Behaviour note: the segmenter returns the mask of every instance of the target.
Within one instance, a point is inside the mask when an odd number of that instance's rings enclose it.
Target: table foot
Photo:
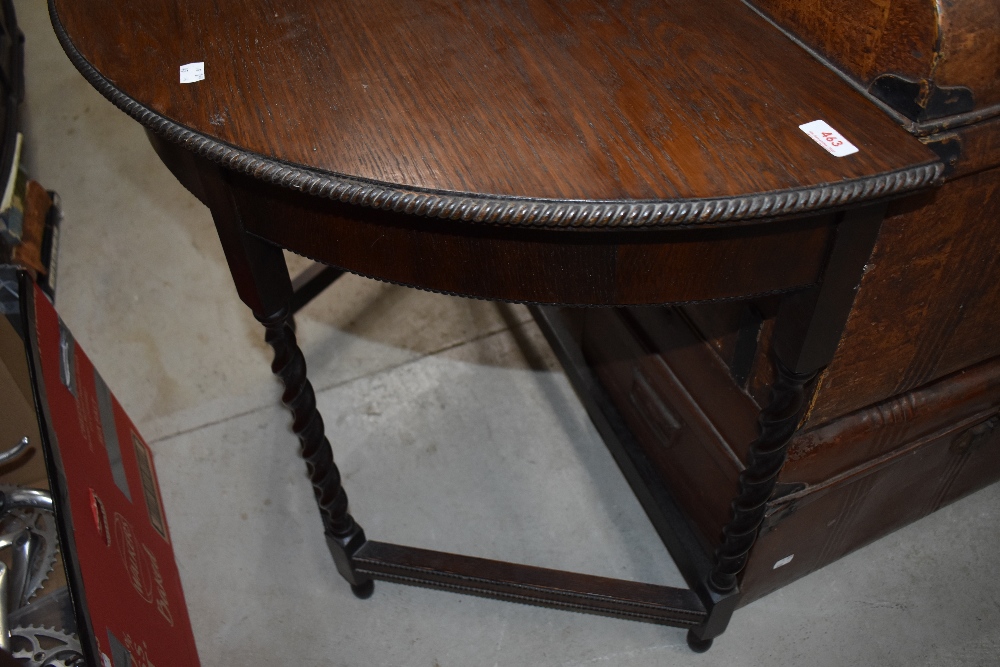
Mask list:
[[[703,653],[709,650],[713,644],[714,639],[701,639],[696,636],[693,631],[689,630],[686,636],[687,644],[692,651],[696,653]]]
[[[374,589],[374,580],[368,580],[362,584],[356,585],[352,584],[351,589],[354,595],[358,598],[364,600],[368,599],[373,595]]]

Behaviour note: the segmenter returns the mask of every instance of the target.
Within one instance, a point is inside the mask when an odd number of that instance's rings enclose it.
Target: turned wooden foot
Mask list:
[[[689,647],[694,653],[703,653],[709,650],[713,643],[713,639],[701,639],[695,635],[693,631],[689,630],[686,636],[686,640]]]
[[[351,585],[351,590],[356,597],[363,600],[372,597],[374,590],[374,581],[370,579],[359,585]]]

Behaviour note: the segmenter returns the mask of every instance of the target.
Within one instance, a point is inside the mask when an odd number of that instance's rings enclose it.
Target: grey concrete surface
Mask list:
[[[357,601],[336,574],[324,544],[310,489],[272,379],[261,329],[235,295],[209,215],[159,164],[139,127],[92,90],[71,66],[51,33],[44,1],[14,1],[27,42],[26,160],[33,176],[61,195],[65,211],[57,308],[151,444],[203,665],[400,665],[426,667],[713,665],[871,665],[1000,665],[1000,485],[983,490],[737,612],[728,632],[704,656],[689,653],[680,630],[379,583],[371,600]],[[438,296],[347,276],[300,314],[298,330],[355,514],[371,538],[670,585],[681,579],[523,308]]]

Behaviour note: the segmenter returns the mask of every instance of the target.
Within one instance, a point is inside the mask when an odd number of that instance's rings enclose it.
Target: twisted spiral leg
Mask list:
[[[352,584],[352,588],[359,597],[366,597],[371,595],[371,580],[355,574],[350,558],[365,541],[364,532],[348,511],[348,499],[342,484],[339,470],[334,462],[332,448],[325,434],[323,419],[317,409],[314,390],[307,376],[304,356],[296,341],[290,309],[284,308],[271,316],[258,318],[266,330],[265,340],[275,352],[271,370],[283,383],[282,403],[290,410],[293,420],[292,429],[300,441],[302,458],[305,460],[329,546],[340,573]]]
[[[766,510],[766,504],[774,489],[778,475],[785,461],[788,445],[806,408],[805,386],[815,377],[816,372],[802,374],[790,372],[779,360],[775,359],[776,377],[771,389],[770,403],[759,414],[760,435],[751,445],[745,469],[739,476],[739,491],[731,506],[731,519],[723,530],[723,539],[715,554],[715,564],[709,578],[709,585],[718,593],[728,593],[735,589],[738,575],[746,564],[748,554],[755,541]]]

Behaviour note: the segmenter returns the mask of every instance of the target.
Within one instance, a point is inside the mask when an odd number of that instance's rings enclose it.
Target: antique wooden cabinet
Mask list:
[[[1000,340],[994,326],[1000,298],[1000,5],[992,0],[937,3],[928,0],[838,1],[754,0],[753,7],[824,62],[945,159],[948,180],[939,190],[891,204],[833,361],[818,378],[811,406],[798,430],[741,583],[743,605],[1000,477]],[[747,446],[756,434],[756,412],[768,401],[770,339],[776,306],[766,299],[748,303],[690,305],[671,309],[634,309],[566,314],[576,322],[587,357],[609,397],[634,434],[650,466],[679,505],[708,553],[718,545]]]

